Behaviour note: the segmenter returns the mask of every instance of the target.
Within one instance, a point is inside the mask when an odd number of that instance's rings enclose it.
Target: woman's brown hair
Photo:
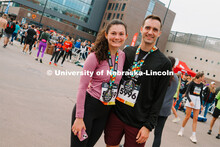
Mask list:
[[[111,26],[116,25],[123,25],[125,28],[125,32],[127,35],[127,25],[122,21],[117,19],[113,19],[113,20],[109,22],[109,23],[98,35],[96,40],[94,44],[94,47],[92,47],[91,52],[95,52],[95,54],[100,64],[100,61],[106,60],[108,57],[108,41],[105,36],[105,32],[106,33],[108,34],[109,30],[111,27]]]

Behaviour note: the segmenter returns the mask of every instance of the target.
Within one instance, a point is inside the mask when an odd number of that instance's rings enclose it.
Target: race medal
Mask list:
[[[104,102],[109,102],[112,98],[112,89],[110,88],[108,88],[108,90],[104,92],[103,97]]]
[[[131,79],[132,80],[128,80],[124,82],[124,88],[127,93],[130,92],[132,92],[134,90],[135,84],[133,80]]]
[[[111,89],[110,87],[109,89],[109,84],[105,82],[103,83],[102,84],[102,90],[100,100],[104,105],[115,105],[115,101],[117,94],[118,90],[118,86],[117,84],[113,84]]]

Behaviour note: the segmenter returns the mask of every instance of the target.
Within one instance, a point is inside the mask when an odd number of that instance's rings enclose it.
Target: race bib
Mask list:
[[[201,89],[200,87],[195,86],[193,93],[193,94],[200,95]]]
[[[109,89],[109,84],[107,83],[102,83],[102,90],[100,100],[104,105],[115,105],[115,101],[117,94],[118,89],[118,85],[117,84],[113,84],[111,89],[110,87]]]
[[[132,107],[134,107],[135,104],[139,93],[140,87],[141,86],[136,85],[133,90],[128,92],[129,91],[125,90],[125,88],[123,84],[121,84],[120,87],[117,98],[116,99],[121,102]]]

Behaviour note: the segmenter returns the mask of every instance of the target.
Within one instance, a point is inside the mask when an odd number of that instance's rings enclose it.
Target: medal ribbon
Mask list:
[[[136,72],[140,72],[140,69],[143,64],[145,59],[146,59],[149,54],[157,50],[157,47],[155,46],[150,50],[151,51],[147,53],[141,60],[137,61],[138,59],[138,57],[140,53],[140,48],[141,50],[140,44],[136,52],[135,59],[132,66],[131,70],[133,73]],[[134,78],[135,74],[132,74],[131,77]]]
[[[113,67],[111,55],[110,50],[108,50],[108,61],[111,73],[110,76],[109,88],[112,88],[112,86],[114,83],[116,78],[116,74],[114,74],[114,71],[117,72],[118,66],[118,50],[116,53],[115,61],[114,66],[115,67]]]

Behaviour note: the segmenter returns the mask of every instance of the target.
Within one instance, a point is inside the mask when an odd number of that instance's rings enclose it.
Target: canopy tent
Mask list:
[[[185,62],[181,61],[180,60],[176,58],[176,62],[174,68],[174,73],[178,73],[176,72],[181,71],[182,73],[186,73],[192,76],[193,77],[195,77],[196,73],[189,69],[189,68],[186,64]]]

